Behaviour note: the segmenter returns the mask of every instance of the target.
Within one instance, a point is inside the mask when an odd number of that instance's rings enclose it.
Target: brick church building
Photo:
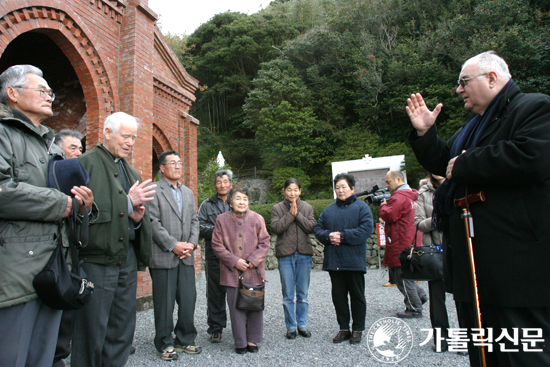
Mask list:
[[[54,116],[44,123],[57,131],[64,128],[72,128],[81,131],[85,137],[84,148],[89,150],[102,141],[103,122],[108,115],[118,111],[126,112],[140,119],[142,124],[130,161],[144,179],[154,178],[158,171],[158,155],[167,149],[177,150],[185,163],[183,183],[197,193],[197,120],[189,114],[189,108],[195,100],[194,94],[199,82],[188,74],[168,45],[155,23],[158,17],[148,6],[148,0],[0,0],[0,73],[14,64],[31,64],[40,68],[56,96],[53,107]],[[138,298],[151,295],[151,287],[147,273],[139,273]]]

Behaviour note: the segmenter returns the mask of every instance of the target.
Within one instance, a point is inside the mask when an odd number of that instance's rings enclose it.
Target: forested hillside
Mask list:
[[[242,169],[255,166],[267,169],[290,167],[304,171],[310,177],[313,186],[329,183],[331,161],[361,158],[366,153],[375,156],[410,153],[404,139],[411,126],[404,109],[408,96],[414,92],[422,93],[431,108],[441,101],[445,105],[438,121],[440,132],[447,137],[456,129],[466,116],[461,99],[455,92],[460,67],[465,60],[481,51],[494,50],[507,60],[514,79],[525,92],[550,93],[550,1],[544,0],[276,0],[260,12],[250,15],[229,12],[217,15],[184,39],[168,36],[176,47],[187,71],[201,82],[191,114],[200,120],[199,155],[199,172],[221,149],[231,168]]]

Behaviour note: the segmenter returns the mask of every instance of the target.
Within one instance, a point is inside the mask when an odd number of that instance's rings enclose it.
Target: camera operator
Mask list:
[[[415,211],[417,203],[418,194],[417,190],[411,188],[404,181],[403,173],[398,170],[391,170],[386,175],[385,181],[390,192],[391,196],[388,202],[384,199],[381,204],[379,210],[379,215],[385,222],[386,248],[383,264],[388,267],[392,278],[396,283],[398,288],[404,296],[404,301],[406,308],[404,311],[397,312],[397,316],[401,318],[418,318],[422,317],[422,306],[428,299],[426,293],[415,281],[409,280],[401,279],[401,264],[398,257],[403,250],[411,245],[417,232],[414,222]],[[421,242],[420,238],[417,243]]]

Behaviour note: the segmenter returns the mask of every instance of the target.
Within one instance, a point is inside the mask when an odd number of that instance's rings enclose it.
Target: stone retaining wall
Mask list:
[[[372,235],[367,240],[367,269],[375,269],[379,267],[379,262],[378,253],[380,250],[380,262],[382,261],[384,253],[384,247],[379,247],[375,230]],[[313,250],[314,252],[312,269],[322,269],[322,267],[324,256],[324,246],[317,240],[312,233],[310,236],[313,244]],[[277,235],[271,233],[271,246],[266,259],[266,270],[272,270],[277,269],[278,263],[275,254],[275,244],[277,239]],[[202,269],[205,269],[204,258],[205,260],[204,251],[204,240],[200,239],[200,244],[202,251]]]

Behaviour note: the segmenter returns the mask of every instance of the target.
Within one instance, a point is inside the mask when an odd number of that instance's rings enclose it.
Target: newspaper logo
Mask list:
[[[413,340],[412,331],[408,325],[403,321],[397,318],[387,317],[376,321],[370,328],[367,335],[367,345],[371,353],[376,360],[385,363],[395,363],[401,361],[407,357],[411,350],[413,345]]]

